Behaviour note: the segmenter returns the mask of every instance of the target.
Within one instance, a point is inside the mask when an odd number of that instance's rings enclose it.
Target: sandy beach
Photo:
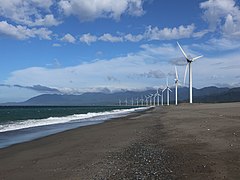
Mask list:
[[[153,108],[147,111],[133,114],[125,118],[115,119],[101,124],[84,127],[68,131],[33,141],[16,145],[6,148],[0,150],[0,179],[108,179],[240,179],[240,103],[227,103],[223,104],[183,104],[179,106],[161,107]]]

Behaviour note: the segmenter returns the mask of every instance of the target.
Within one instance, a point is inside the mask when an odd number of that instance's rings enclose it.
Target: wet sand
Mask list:
[[[133,114],[127,117],[106,122],[101,124],[75,129],[30,142],[12,146],[4,149],[0,149],[0,179],[240,179],[240,103],[227,103],[225,104],[192,104],[194,105],[183,104],[179,106],[159,107],[140,113]]]

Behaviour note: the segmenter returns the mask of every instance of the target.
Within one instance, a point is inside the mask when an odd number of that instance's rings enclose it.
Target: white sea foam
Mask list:
[[[18,130],[27,128],[31,128],[35,127],[52,125],[68,123],[74,122],[103,121],[109,119],[126,115],[133,112],[146,110],[149,107],[139,107],[141,108],[123,109],[115,110],[103,112],[94,113],[80,114],[76,114],[68,116],[62,117],[51,117],[44,119],[32,119],[20,121],[9,122],[5,124],[0,125],[0,132],[4,132]]]

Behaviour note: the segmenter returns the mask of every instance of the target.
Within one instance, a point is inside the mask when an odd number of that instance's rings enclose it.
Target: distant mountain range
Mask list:
[[[86,93],[79,95],[72,95],[50,94],[45,94],[34,97],[24,102],[14,103],[5,103],[0,105],[11,105],[16,106],[20,105],[29,106],[81,106],[104,105],[118,105],[119,100],[123,101],[127,98],[130,105],[133,97],[135,103],[137,98],[150,94],[155,94],[157,90],[146,90],[148,91],[136,92],[132,91],[128,91],[112,93]],[[240,88],[228,88],[208,87],[200,89],[193,88],[193,97],[194,102],[199,103],[211,103],[232,102],[236,102],[240,101]],[[179,93],[178,97],[180,102],[187,102],[189,98],[188,95],[188,87],[183,87],[178,89],[178,93]],[[173,103],[175,99],[175,88],[172,88],[172,93],[170,93],[170,101]],[[166,94],[164,94],[164,102],[166,102]]]

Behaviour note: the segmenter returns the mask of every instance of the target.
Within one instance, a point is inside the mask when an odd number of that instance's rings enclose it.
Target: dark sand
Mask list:
[[[17,145],[0,150],[0,179],[98,179],[240,179],[240,103],[231,103],[227,104],[201,104],[185,105],[155,108],[143,113],[134,114],[128,117],[114,120],[102,124],[90,126],[68,131],[30,142]]]

